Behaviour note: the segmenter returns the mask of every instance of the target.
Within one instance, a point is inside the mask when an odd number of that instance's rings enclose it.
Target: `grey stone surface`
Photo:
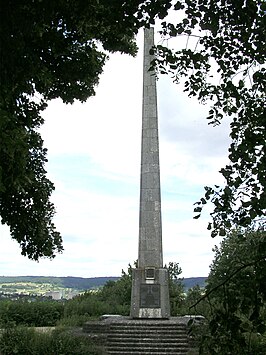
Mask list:
[[[132,319],[128,317],[119,316],[121,317],[108,317],[100,321],[92,321],[85,323],[83,330],[83,334],[91,338],[99,344],[103,345],[108,354],[117,355],[133,354],[144,355],[156,354],[159,355],[171,354],[176,355],[186,355],[195,349],[194,344],[192,348],[190,337],[187,333],[188,331],[187,325],[188,319],[181,317],[176,317],[168,319]],[[193,352],[193,354],[198,354],[198,352]]]
[[[159,318],[168,319],[170,316],[169,294],[168,279],[168,273],[167,269],[163,268],[155,268],[155,272],[154,279],[147,279],[145,275],[145,268],[138,268],[132,270],[132,280],[131,311],[130,318],[148,318],[155,319]],[[140,291],[144,285],[153,286],[159,289],[159,296],[156,294],[155,299],[154,305],[152,300],[149,305],[149,300],[145,300],[141,297],[146,297],[146,295],[143,296]],[[156,302],[159,298],[159,303],[155,307]],[[155,292],[157,293],[157,289]]]
[[[85,323],[83,331],[86,332],[86,325],[99,325],[101,326],[105,324],[113,324],[117,323],[128,324],[128,325],[133,324],[137,324],[141,325],[146,323],[147,324],[156,324],[160,325],[167,324],[181,324],[187,326],[189,320],[195,318],[192,316],[180,316],[172,317],[165,319],[132,319],[132,318],[128,316],[116,315],[116,317],[108,317],[108,316],[103,319],[99,320],[95,320],[89,321]]]
[[[154,29],[144,29],[144,52],[143,75],[143,96],[142,129],[141,164],[140,195],[139,224],[139,236],[138,267],[133,270],[132,279],[131,312],[131,318],[136,319],[165,319],[170,317],[170,306],[169,297],[168,274],[167,269],[163,268],[162,232],[161,211],[160,175],[159,154],[159,142],[158,125],[157,104],[156,79],[153,73],[149,71],[152,58],[149,52],[154,43]]]
[[[157,108],[157,103],[156,80],[155,75],[149,70],[152,57],[149,52],[154,43],[154,29],[144,29],[144,52],[143,75],[143,95],[142,128],[141,166],[140,197],[139,239],[138,267],[143,268],[149,266],[163,268],[162,241],[161,208],[160,177],[159,154],[158,119]]]

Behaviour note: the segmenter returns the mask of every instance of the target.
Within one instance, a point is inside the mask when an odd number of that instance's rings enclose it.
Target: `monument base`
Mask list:
[[[165,268],[137,268],[132,270],[132,282],[131,305],[131,310],[130,317],[132,318],[168,319],[170,316],[169,287],[168,282],[168,270]]]

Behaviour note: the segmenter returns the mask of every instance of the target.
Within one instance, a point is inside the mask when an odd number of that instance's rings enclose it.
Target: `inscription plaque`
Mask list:
[[[154,280],[155,278],[155,268],[145,268],[145,278],[147,279]]]
[[[158,284],[141,284],[140,287],[140,307],[143,308],[160,308],[160,285]]]

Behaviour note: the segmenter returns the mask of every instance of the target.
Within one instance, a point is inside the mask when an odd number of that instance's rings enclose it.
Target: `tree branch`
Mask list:
[[[255,265],[255,264],[264,259],[266,259],[266,255],[263,256],[257,260],[244,265],[243,265],[236,270],[227,278],[222,282],[213,288],[198,300],[196,303],[189,307],[189,309],[190,309],[197,306],[200,302],[206,298],[207,298],[216,290],[227,283],[229,280],[239,272],[245,268],[251,266]]]

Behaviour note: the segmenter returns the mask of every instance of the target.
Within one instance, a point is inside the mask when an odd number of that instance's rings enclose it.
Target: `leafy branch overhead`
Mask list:
[[[176,23],[164,21],[162,25],[161,33],[167,43],[171,43],[170,38],[181,36],[187,36],[187,47],[177,51],[171,49],[167,46],[159,45],[154,48],[155,59],[153,63],[159,73],[169,73],[177,83],[184,77],[185,91],[191,96],[197,97],[200,102],[204,103],[210,101],[211,105],[208,116],[209,124],[218,125],[224,117],[230,117],[231,126],[231,144],[229,148],[229,163],[220,171],[226,181],[224,186],[205,187],[205,196],[198,201],[194,210],[195,218],[199,218],[203,207],[209,199],[214,205],[212,220],[208,228],[212,230],[212,236],[219,234],[223,236],[231,227],[237,225],[246,227],[265,214],[266,200],[265,190],[266,172],[265,143],[266,133],[266,107],[265,103],[266,83],[266,70],[265,66],[266,52],[266,1],[257,1],[227,0],[223,1],[205,0],[192,1],[188,0],[174,2],[173,8],[182,16]]]
[[[94,94],[107,57],[108,52],[119,52],[135,55],[137,50],[135,35],[140,27],[149,20],[153,13],[145,14],[138,1],[101,1],[95,0],[85,1],[56,0],[58,1],[8,0],[1,3],[0,10],[1,18],[0,27],[1,79],[0,92],[0,209],[1,223],[9,225],[12,238],[19,243],[23,254],[36,261],[41,257],[54,257],[56,253],[63,250],[61,237],[52,222],[55,212],[55,206],[49,201],[54,185],[46,176],[45,166],[47,153],[38,129],[43,123],[41,113],[47,105],[48,100],[60,98],[66,103],[72,103],[75,99],[83,101]],[[158,11],[164,11],[165,5],[158,2]]]
[[[135,55],[137,50],[135,36],[140,28],[154,24],[157,17],[162,20],[161,34],[165,38],[186,36],[188,45],[183,50],[175,51],[161,45],[154,48],[155,58],[154,64],[159,72],[172,74],[175,81],[185,78],[185,89],[190,96],[195,96],[202,102],[210,100],[212,104],[208,119],[211,124],[218,124],[224,116],[231,116],[231,133],[232,143],[229,149],[230,163],[221,170],[226,182],[224,187],[206,187],[206,194],[195,206],[196,219],[200,214],[203,207],[209,199],[214,203],[213,220],[209,226],[213,236],[219,233],[223,235],[227,229],[236,224],[246,226],[253,220],[263,215],[265,208],[265,63],[265,16],[266,6],[264,1],[242,1],[184,0],[171,2],[167,0],[142,1],[100,0],[79,1],[62,0],[52,1],[9,0],[1,2],[0,49],[0,210],[1,221],[10,227],[11,235],[21,246],[22,254],[37,261],[40,257],[52,257],[63,250],[62,240],[53,223],[55,208],[50,199],[54,187],[47,177],[45,167],[47,153],[38,130],[43,123],[41,114],[50,99],[61,98],[66,104],[77,100],[83,101],[93,95],[109,53],[118,52]],[[165,21],[171,8],[176,15],[177,23]],[[191,38],[197,38],[197,43],[193,48],[189,46]],[[219,76],[212,77],[214,67]]]

